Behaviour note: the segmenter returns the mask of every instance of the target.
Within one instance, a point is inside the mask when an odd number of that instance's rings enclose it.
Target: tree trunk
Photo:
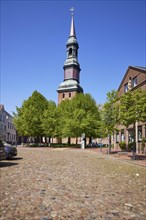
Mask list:
[[[89,144],[93,143],[92,142],[92,137],[89,137]]]
[[[138,144],[138,122],[136,120],[135,127],[135,139],[136,149],[136,153],[139,153]]]
[[[108,150],[108,154],[110,154],[111,150],[111,133],[109,136],[109,143]]]
[[[68,137],[68,144],[69,146],[71,142],[71,138],[69,137]]]
[[[50,140],[51,138],[50,137],[48,138],[49,140],[48,146],[50,146]]]
[[[86,146],[86,136],[84,142],[85,140],[85,148]]]
[[[136,128],[136,123],[133,124],[134,134],[134,141],[132,149],[132,157],[135,161],[136,157],[136,149],[134,148],[136,148],[135,144],[136,146],[136,141],[137,137],[136,139],[137,132],[135,132]]]

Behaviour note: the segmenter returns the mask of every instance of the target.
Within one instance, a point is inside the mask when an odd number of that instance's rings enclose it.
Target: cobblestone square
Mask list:
[[[18,156],[10,160],[0,161],[0,176],[0,220],[60,220],[58,219],[84,220],[146,220],[146,168],[136,165],[128,163],[106,155],[99,154],[89,150],[73,149],[32,148],[18,147]]]

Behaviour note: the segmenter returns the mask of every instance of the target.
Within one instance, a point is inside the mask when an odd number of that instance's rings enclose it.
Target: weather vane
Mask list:
[[[75,9],[73,7],[70,9],[72,16],[73,14]]]

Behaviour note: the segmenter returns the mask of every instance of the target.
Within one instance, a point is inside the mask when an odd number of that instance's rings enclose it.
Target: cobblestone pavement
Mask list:
[[[146,220],[146,168],[132,164],[104,155],[99,154],[93,151],[77,149],[60,149],[38,148],[28,148],[18,147],[18,155],[15,159],[0,162],[1,167],[0,170],[0,194],[1,198],[0,205],[0,220],[61,220],[59,219],[68,220]]]
[[[135,164],[146,167],[146,154],[141,154],[139,153],[135,155],[135,159],[134,161],[132,152],[126,152],[126,154],[119,154],[122,153],[120,149],[116,151],[117,150],[112,149],[110,155],[112,157],[116,157],[117,159],[121,159],[127,161],[127,162]],[[98,148],[89,148],[86,150],[90,150],[95,152],[99,154],[107,154],[107,148],[103,148],[102,151]]]

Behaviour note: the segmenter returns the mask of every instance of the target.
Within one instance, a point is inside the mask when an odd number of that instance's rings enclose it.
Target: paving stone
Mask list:
[[[146,200],[145,196],[146,192],[145,179],[145,175],[146,171],[144,167],[139,166],[116,159],[87,150],[73,149],[63,149],[37,148],[32,148],[18,147],[18,154],[21,159],[17,159],[17,165],[11,166],[7,166],[7,161],[3,161],[0,170],[0,184],[1,188],[0,195],[0,208],[1,206],[0,220],[84,220],[146,220]],[[11,159],[11,163],[16,164],[16,160]]]

